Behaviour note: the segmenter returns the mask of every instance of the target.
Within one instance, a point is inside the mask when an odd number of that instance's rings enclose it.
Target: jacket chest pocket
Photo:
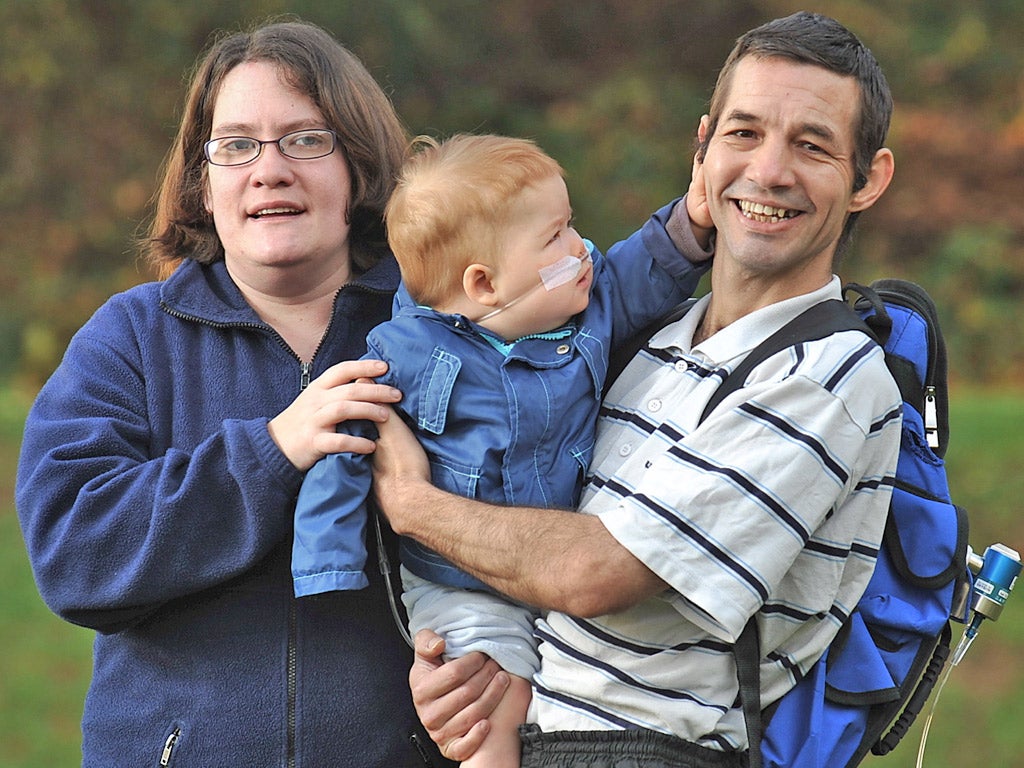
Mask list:
[[[476,498],[478,487],[482,472],[481,467],[461,464],[442,457],[431,457],[430,464],[432,483],[436,486],[450,492],[469,498]]]
[[[448,409],[454,385],[462,365],[461,359],[439,347],[435,347],[423,375],[418,411],[416,418],[417,426],[420,430],[434,434],[442,434],[445,430]]]

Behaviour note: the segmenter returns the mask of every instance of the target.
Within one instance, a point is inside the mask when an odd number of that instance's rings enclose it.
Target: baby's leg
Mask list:
[[[424,627],[435,631],[445,639],[446,657],[457,658],[472,652],[481,652],[489,656],[510,674],[510,686],[489,719],[492,728],[478,750],[461,765],[471,768],[519,768],[521,753],[518,726],[524,722],[531,697],[531,679],[540,666],[533,631],[536,616],[533,610],[495,594],[447,587],[420,579],[403,567],[403,600],[409,614],[412,635]]]
[[[424,580],[412,574],[403,566],[403,600],[409,616],[409,628],[412,635],[425,627],[444,637],[446,657],[457,658],[477,651],[488,655],[509,673],[530,680],[540,667],[533,633],[536,614],[534,610],[493,593],[449,587]]]
[[[498,705],[490,717],[491,729],[481,745],[471,757],[461,763],[462,768],[519,768],[521,754],[518,727],[524,722],[531,695],[531,681],[510,674],[510,684]]]

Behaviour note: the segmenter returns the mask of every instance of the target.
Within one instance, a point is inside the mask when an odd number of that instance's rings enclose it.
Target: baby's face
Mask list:
[[[593,272],[586,245],[572,226],[572,211],[565,183],[561,177],[554,175],[522,191],[515,201],[518,210],[502,256],[497,266],[495,283],[502,296],[501,305],[513,304],[503,311],[504,336],[510,339],[558,328],[588,306]]]

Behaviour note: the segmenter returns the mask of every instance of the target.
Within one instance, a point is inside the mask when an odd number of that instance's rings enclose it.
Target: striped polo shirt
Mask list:
[[[649,728],[719,749],[745,749],[746,738],[730,644],[756,612],[762,646],[762,706],[771,703],[794,685],[823,652],[866,588],[880,544],[896,466],[900,426],[900,397],[879,348],[858,332],[844,332],[783,351],[756,367],[741,390],[732,394],[698,427],[700,413],[719,384],[756,345],[812,304],[841,295],[838,277],[824,288],[750,313],[692,349],[691,339],[710,297],[703,298],[687,316],[657,333],[623,372],[604,400],[591,478],[579,509],[598,516],[616,539],[669,585],[669,589],[621,613],[584,620],[552,612],[537,624],[543,666],[535,679],[529,719],[546,731]]]

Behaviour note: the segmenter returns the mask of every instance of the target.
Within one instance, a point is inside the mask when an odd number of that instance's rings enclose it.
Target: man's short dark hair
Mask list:
[[[716,131],[724,105],[728,97],[733,74],[739,61],[748,56],[763,58],[779,57],[817,66],[840,75],[853,77],[857,82],[861,96],[858,123],[854,127],[855,142],[854,161],[854,193],[866,184],[875,153],[884,146],[893,110],[893,99],[886,78],[873,54],[855,35],[834,19],[820,14],[802,11],[767,23],[748,32],[739,38],[719,74],[709,109],[709,124],[705,140],[698,147],[698,155],[702,161],[709,142]],[[850,215],[840,239],[837,254],[841,252],[849,239],[857,216],[856,212]]]

